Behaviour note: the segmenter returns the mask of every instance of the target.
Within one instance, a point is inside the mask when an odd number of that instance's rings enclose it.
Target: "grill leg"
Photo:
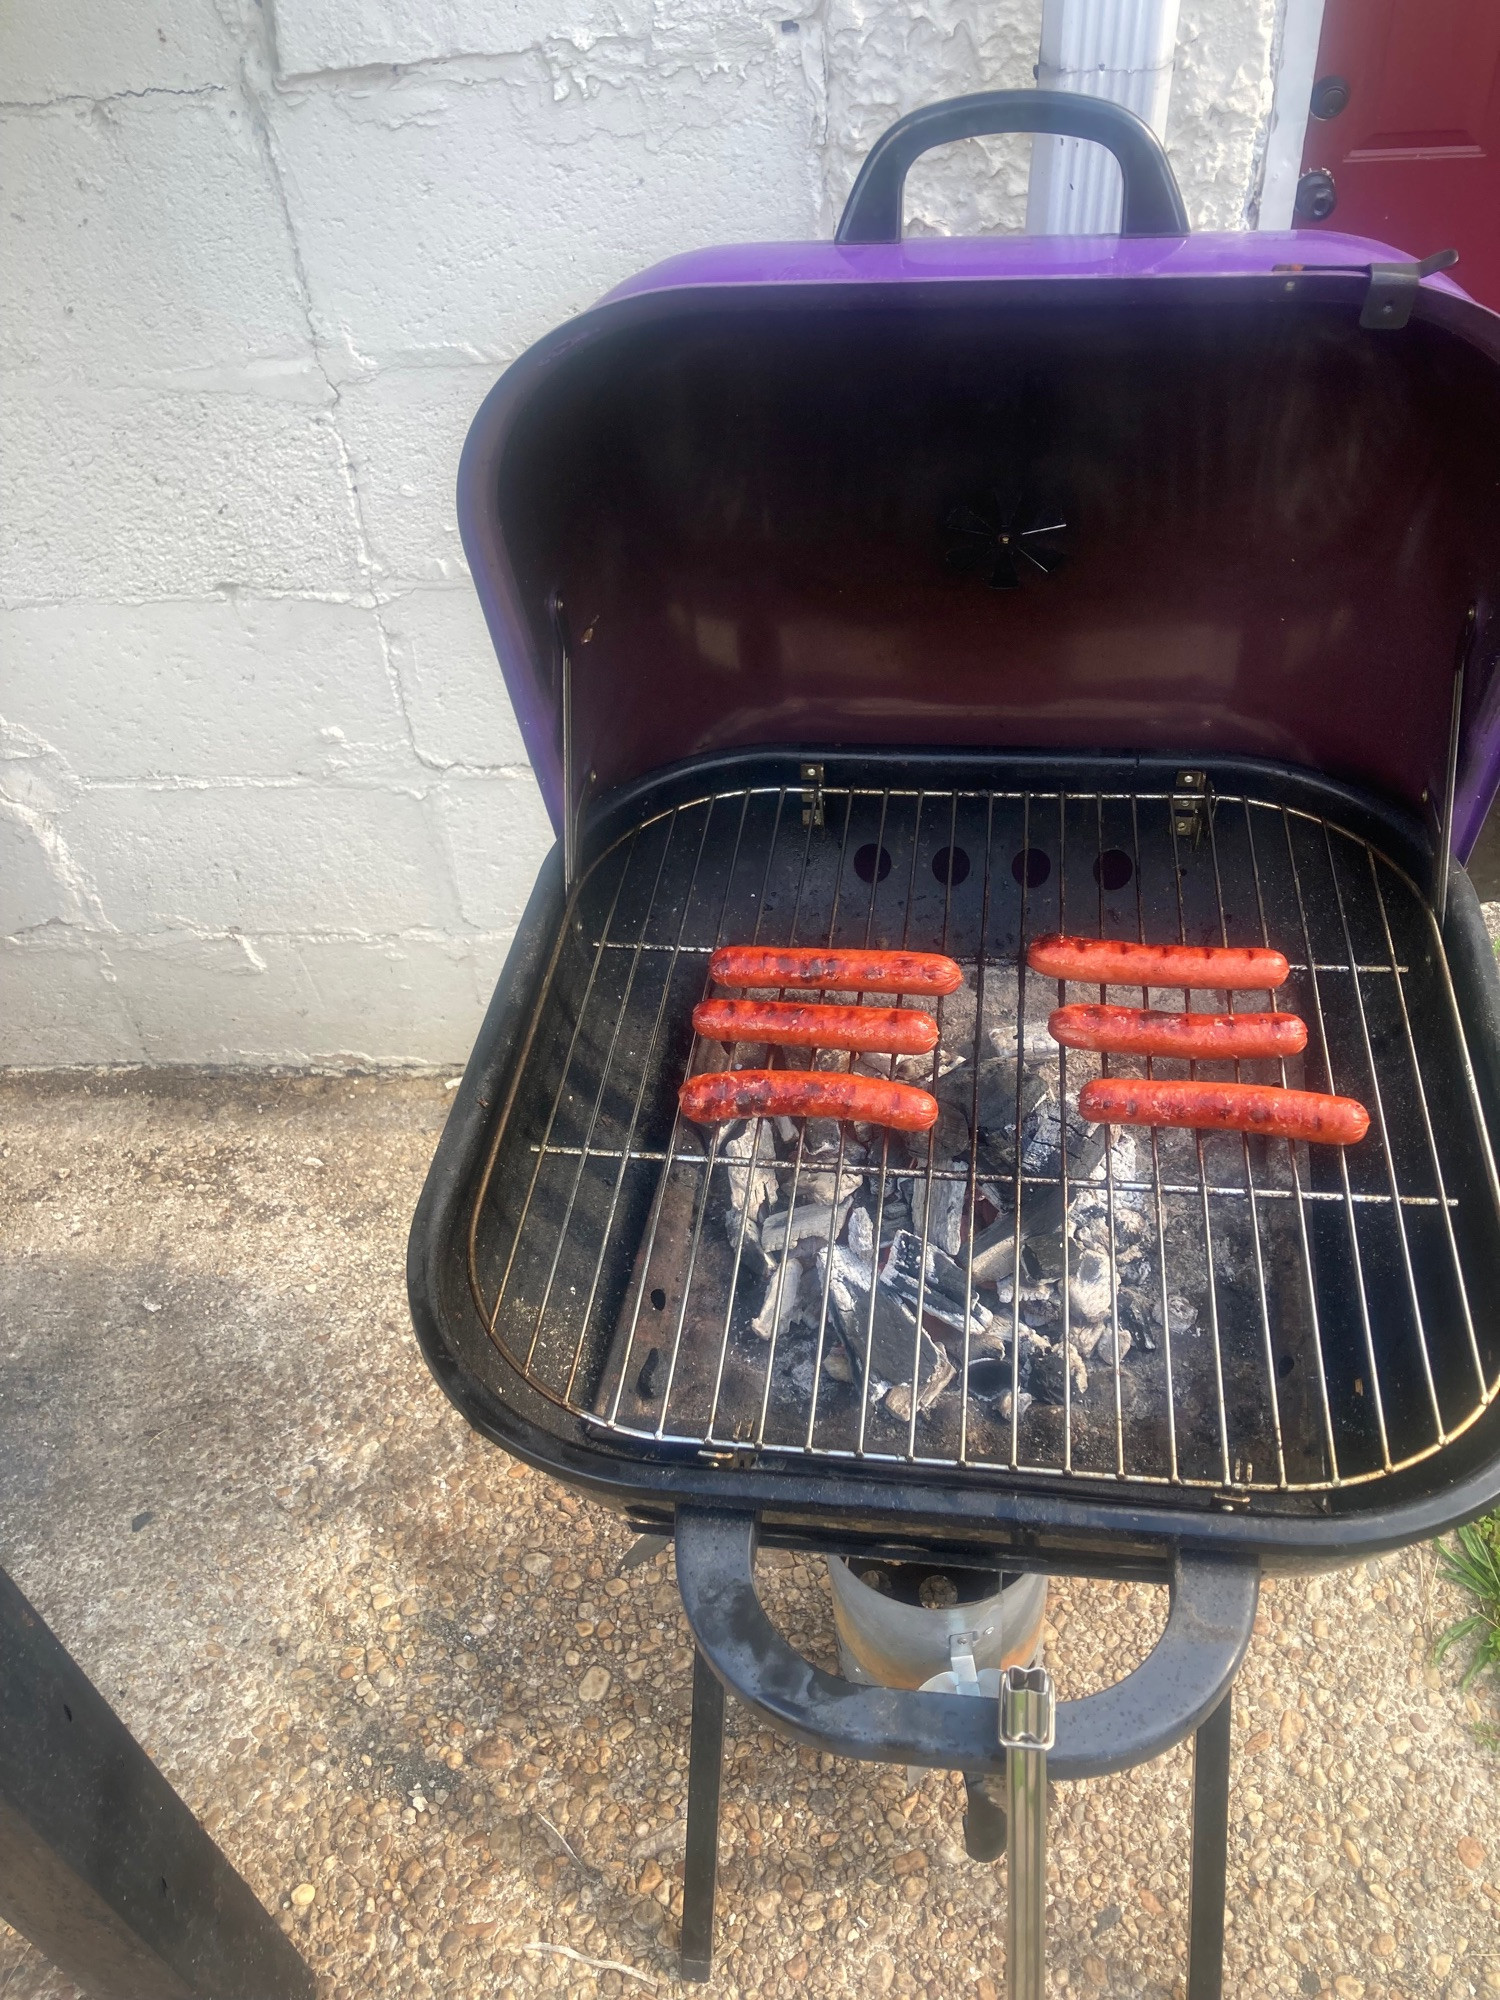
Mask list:
[[[84,1673],[7,1576],[0,1574],[0,1916],[31,1941],[71,1982],[111,2000],[312,2000],[314,1978],[299,1954]]]
[[[1232,1692],[1226,1692],[1218,1706],[1199,1727],[1195,1736],[1187,2000],[1221,2000],[1227,1848]]]
[[[713,1938],[724,1720],[724,1690],[700,1652],[695,1649],[688,1786],[684,1892],[680,1962],[683,1980],[707,1981],[712,1970]]]

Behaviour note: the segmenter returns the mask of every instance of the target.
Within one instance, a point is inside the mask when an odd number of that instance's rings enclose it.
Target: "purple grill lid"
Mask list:
[[[1366,326],[1374,266],[1405,261],[1385,245],[1321,233],[1089,239],[1012,238],[735,246],[679,256],[632,279],[520,357],[480,408],[463,453],[458,494],[462,538],[522,731],[556,825],[563,803],[560,648],[571,655],[574,796],[596,796],[684,757],[751,747],[949,746],[1262,755],[1355,782],[1433,819],[1447,752],[1455,657],[1471,606],[1454,846],[1465,855],[1500,780],[1500,321],[1440,275],[1408,288],[1396,326]]]

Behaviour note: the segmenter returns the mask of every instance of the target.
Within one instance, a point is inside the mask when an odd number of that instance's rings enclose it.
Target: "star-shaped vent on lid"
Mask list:
[[[1025,494],[996,488],[955,505],[945,519],[943,533],[948,566],[961,572],[981,574],[992,590],[1018,589],[1027,574],[1051,575],[1064,562],[1066,553],[1061,543],[1068,524],[1053,510],[1036,506]]]

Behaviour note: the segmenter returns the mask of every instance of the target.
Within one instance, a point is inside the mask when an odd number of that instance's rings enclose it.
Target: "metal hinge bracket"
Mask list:
[[[1360,326],[1367,329],[1396,330],[1408,324],[1421,279],[1457,264],[1458,251],[1450,248],[1438,251],[1421,260],[1370,264],[1369,283],[1360,317]]]
[[[1206,772],[1198,770],[1179,770],[1176,775],[1170,803],[1173,831],[1179,841],[1186,841],[1196,847],[1207,832],[1211,807],[1211,796]]]
[[[822,828],[825,824],[825,807],[824,790],[825,766],[820,763],[803,763],[800,768],[802,787],[802,822],[804,826]]]

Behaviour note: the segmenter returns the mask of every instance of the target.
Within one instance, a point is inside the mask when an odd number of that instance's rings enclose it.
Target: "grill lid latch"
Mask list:
[[[825,807],[824,788],[825,768],[822,763],[803,763],[799,769],[802,783],[802,824],[806,827],[824,828],[825,823]]]
[[[1370,264],[1370,280],[1360,317],[1360,327],[1368,329],[1396,330],[1408,324],[1421,280],[1439,271],[1451,268],[1458,260],[1458,250],[1450,248],[1434,252],[1422,260]]]
[[[1211,808],[1211,796],[1206,772],[1199,770],[1181,770],[1176,773],[1170,804],[1174,836],[1179,841],[1186,841],[1196,847],[1207,833]]]

